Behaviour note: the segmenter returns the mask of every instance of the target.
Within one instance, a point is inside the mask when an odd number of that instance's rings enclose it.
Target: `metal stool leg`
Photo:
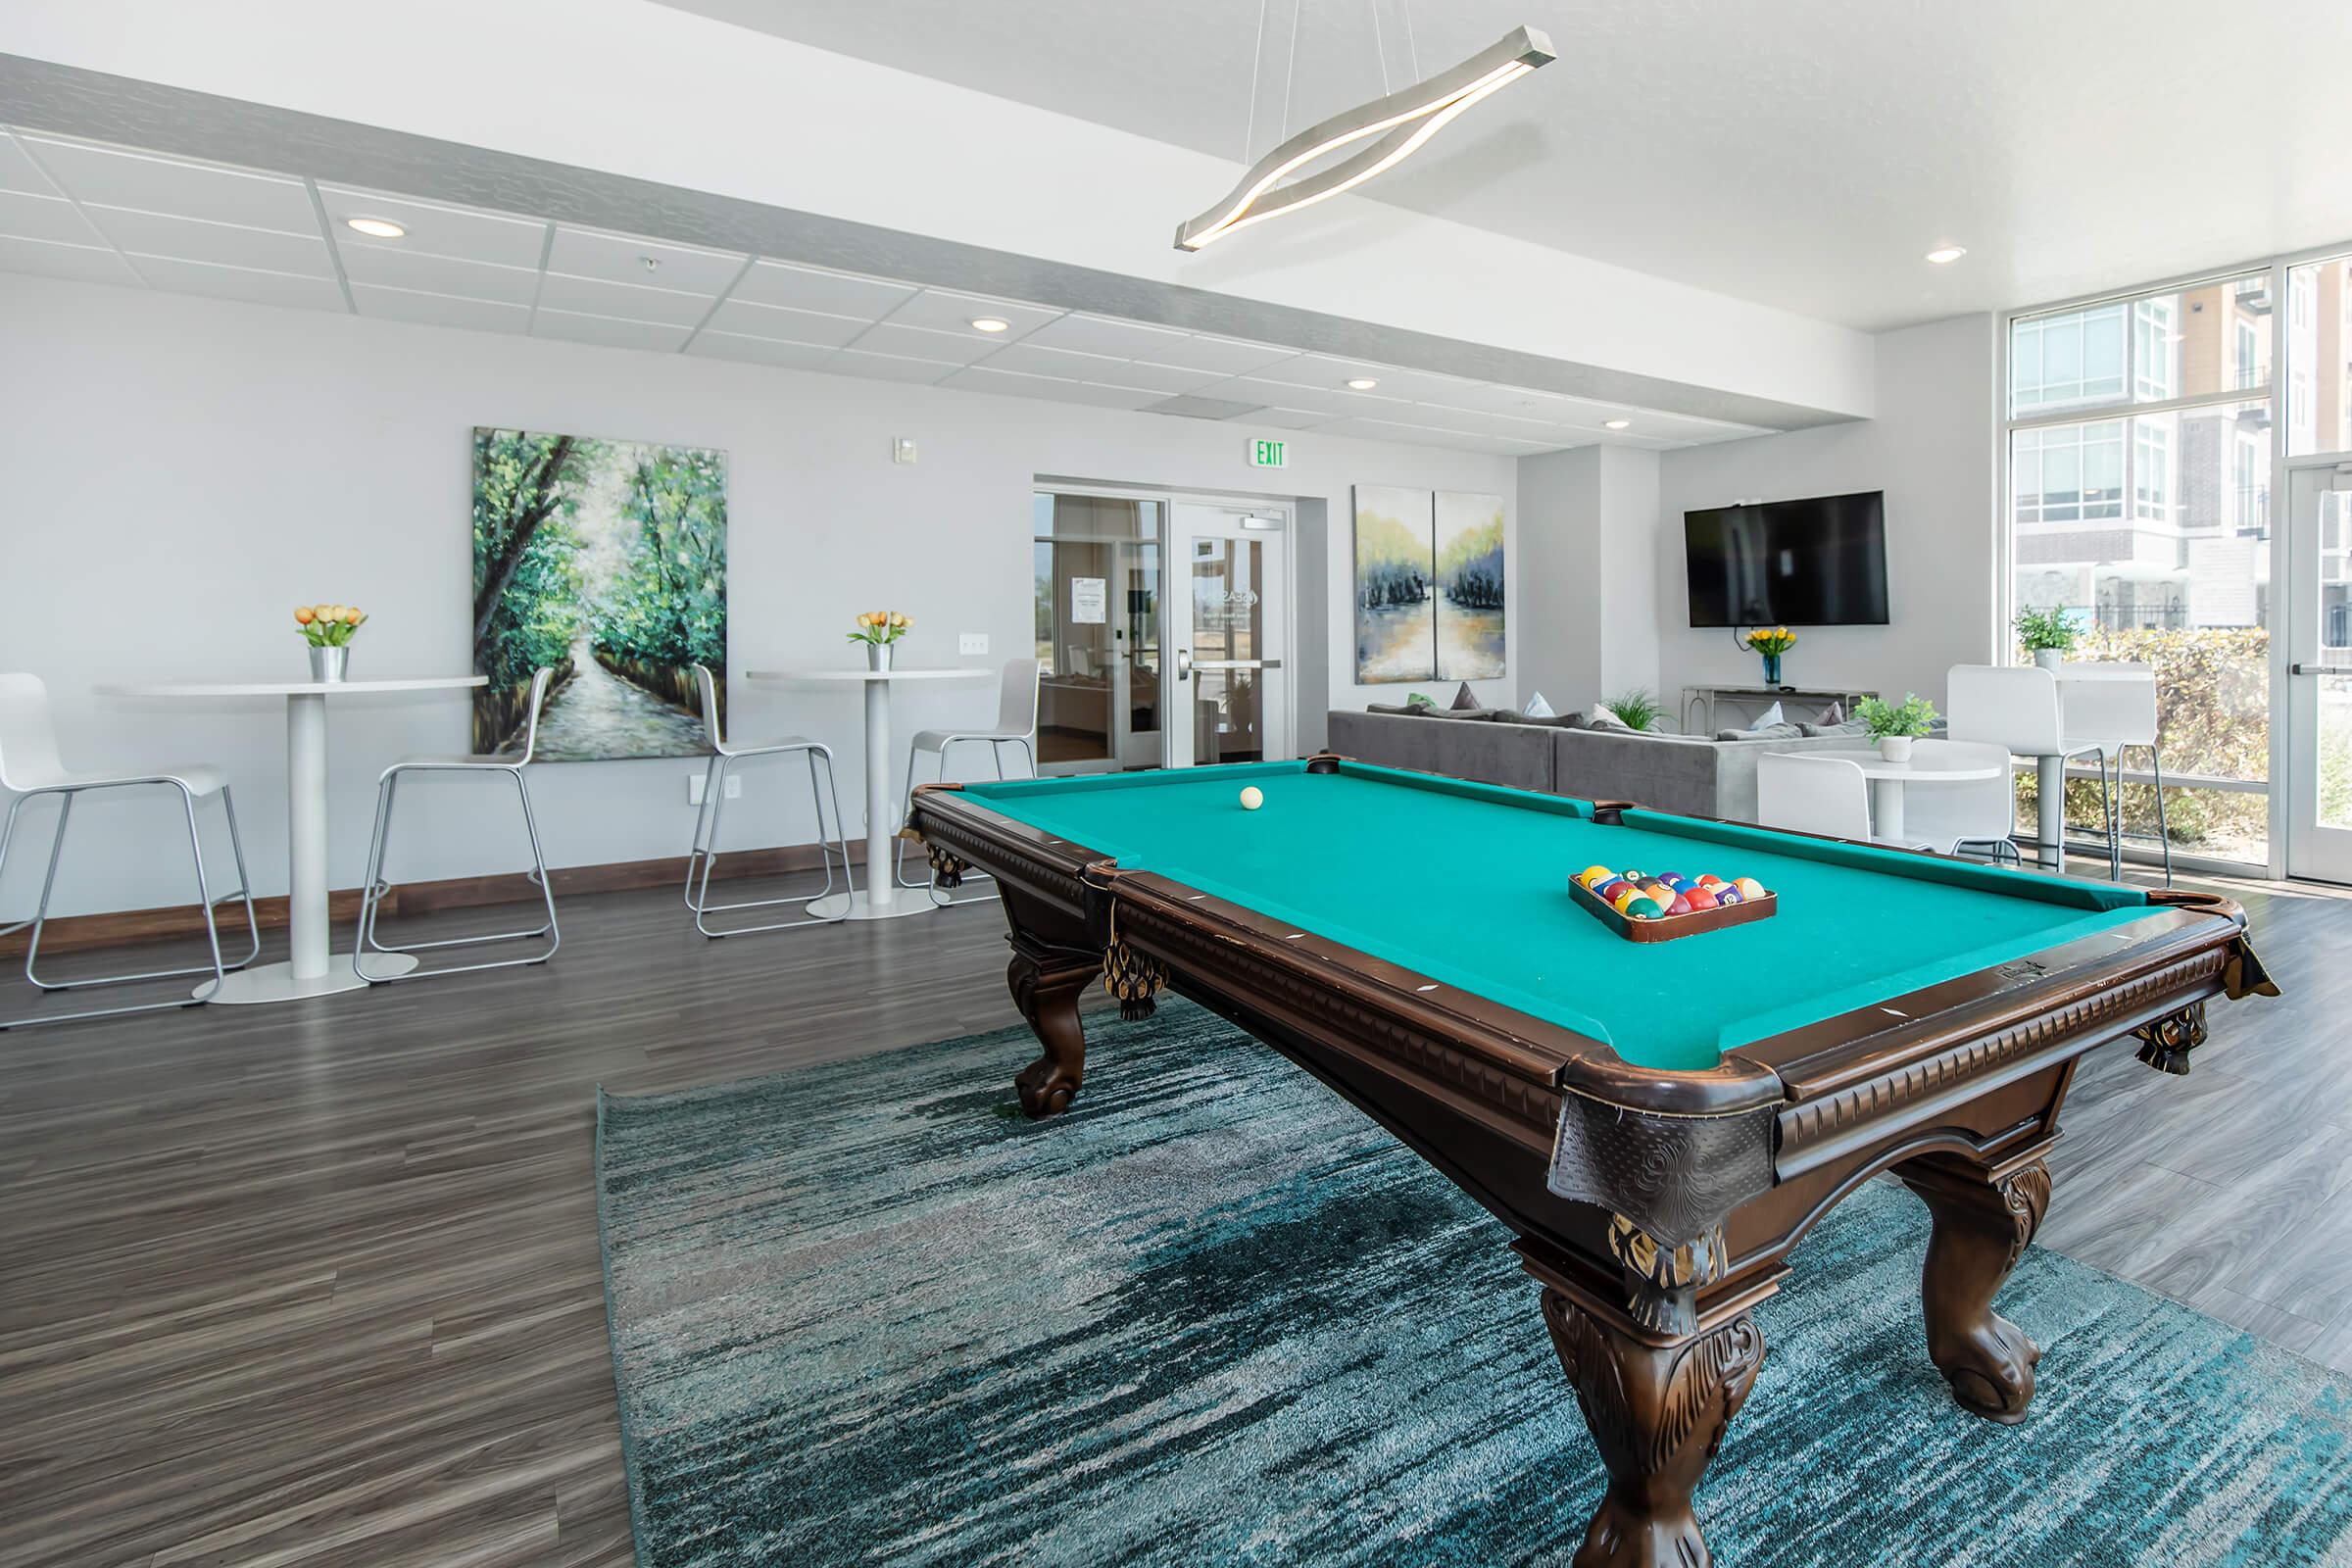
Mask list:
[[[783,749],[807,753],[810,772],[811,796],[819,833],[820,859],[825,863],[825,889],[811,895],[739,901],[719,906],[710,902],[710,880],[716,860],[724,811],[723,786],[726,773],[737,757],[721,758],[715,770],[717,784],[706,788],[706,799],[715,792],[721,797],[710,812],[708,842],[703,853],[699,880],[689,900],[698,932],[713,940],[760,932],[841,923],[849,910],[831,918],[808,917],[715,930],[707,920],[710,914],[788,906],[802,907],[835,893],[832,872],[832,854],[825,841],[824,801],[816,792],[815,758],[821,752],[825,764],[827,793],[831,796],[837,834],[844,829],[830,749],[818,744]],[[854,886],[850,879],[847,844],[839,845],[846,886]],[[746,757],[783,755],[783,750],[746,753]]]
[[[2149,749],[2154,778],[2160,840],[2166,888],[2172,887],[2174,879],[2173,863],[2165,803],[2160,749],[2152,744]]]
[[[39,946],[74,795],[67,793],[61,813],[40,902],[25,955],[25,978],[42,992],[96,988],[146,980],[217,974],[216,966],[202,964],[73,980],[50,980],[39,976],[36,968]],[[238,889],[209,901],[204,910],[209,929],[214,924],[213,908],[231,898],[241,898],[246,906],[249,933],[249,951],[237,960],[220,966],[226,970],[242,969],[259,955],[260,943],[257,914],[254,910],[233,811],[224,786],[221,796],[239,877]],[[183,798],[192,808],[193,798],[181,786],[173,785],[182,789]]]
[[[403,772],[428,770],[421,767],[399,767],[388,772],[379,788],[379,806],[353,961],[354,972],[371,984],[381,985],[490,969],[543,964],[559,951],[561,941],[550,878],[527,789],[519,766],[476,767],[448,769],[455,771],[506,771],[515,784],[532,857],[529,879],[541,890],[546,918],[539,928],[402,944],[383,944],[375,933],[381,901],[391,888],[382,875],[399,778]],[[366,953],[411,955],[442,949],[470,947],[547,937],[546,951],[522,956],[414,970],[395,975],[368,974],[363,962]]]
[[[704,852],[706,834],[711,811],[711,804],[720,787],[720,772],[723,761],[721,755],[714,752],[707,764],[703,797],[699,807],[686,871],[683,899],[689,909],[696,906],[695,883],[697,863]]]

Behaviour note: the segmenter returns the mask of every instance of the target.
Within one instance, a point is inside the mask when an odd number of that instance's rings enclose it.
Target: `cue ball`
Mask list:
[[[1240,793],[1240,804],[1246,810],[1256,810],[1263,805],[1263,796],[1261,790],[1253,785],[1243,789]]]

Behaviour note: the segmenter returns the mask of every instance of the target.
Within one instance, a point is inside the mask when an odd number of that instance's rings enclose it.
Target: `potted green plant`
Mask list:
[[[2076,646],[2081,633],[2062,608],[2044,610],[2023,610],[2015,618],[2014,627],[2022,646],[2032,654],[2035,664],[2045,668],[2055,668]]]
[[[1902,704],[1889,704],[1877,697],[1865,697],[1856,709],[1856,716],[1863,720],[1883,757],[1893,763],[1910,760],[1914,740],[1931,733],[1937,711],[1930,700],[1906,692]]]
[[[1597,706],[1613,714],[1630,729],[1638,731],[1652,731],[1658,729],[1663,715],[1663,710],[1656,699],[1645,689],[1636,688],[1615,698],[1605,700]]]

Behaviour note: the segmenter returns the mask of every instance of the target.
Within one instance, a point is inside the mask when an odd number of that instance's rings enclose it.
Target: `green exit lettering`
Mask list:
[[[1252,441],[1251,462],[1254,466],[1278,468],[1286,466],[1286,442],[1279,440],[1258,438]]]

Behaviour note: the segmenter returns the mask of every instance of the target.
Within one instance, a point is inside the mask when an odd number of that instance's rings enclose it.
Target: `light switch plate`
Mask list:
[[[959,634],[958,654],[962,656],[986,656],[990,650],[990,636],[986,633],[965,632]]]
[[[914,465],[917,460],[916,442],[911,438],[900,437],[893,440],[893,462],[900,465]]]

